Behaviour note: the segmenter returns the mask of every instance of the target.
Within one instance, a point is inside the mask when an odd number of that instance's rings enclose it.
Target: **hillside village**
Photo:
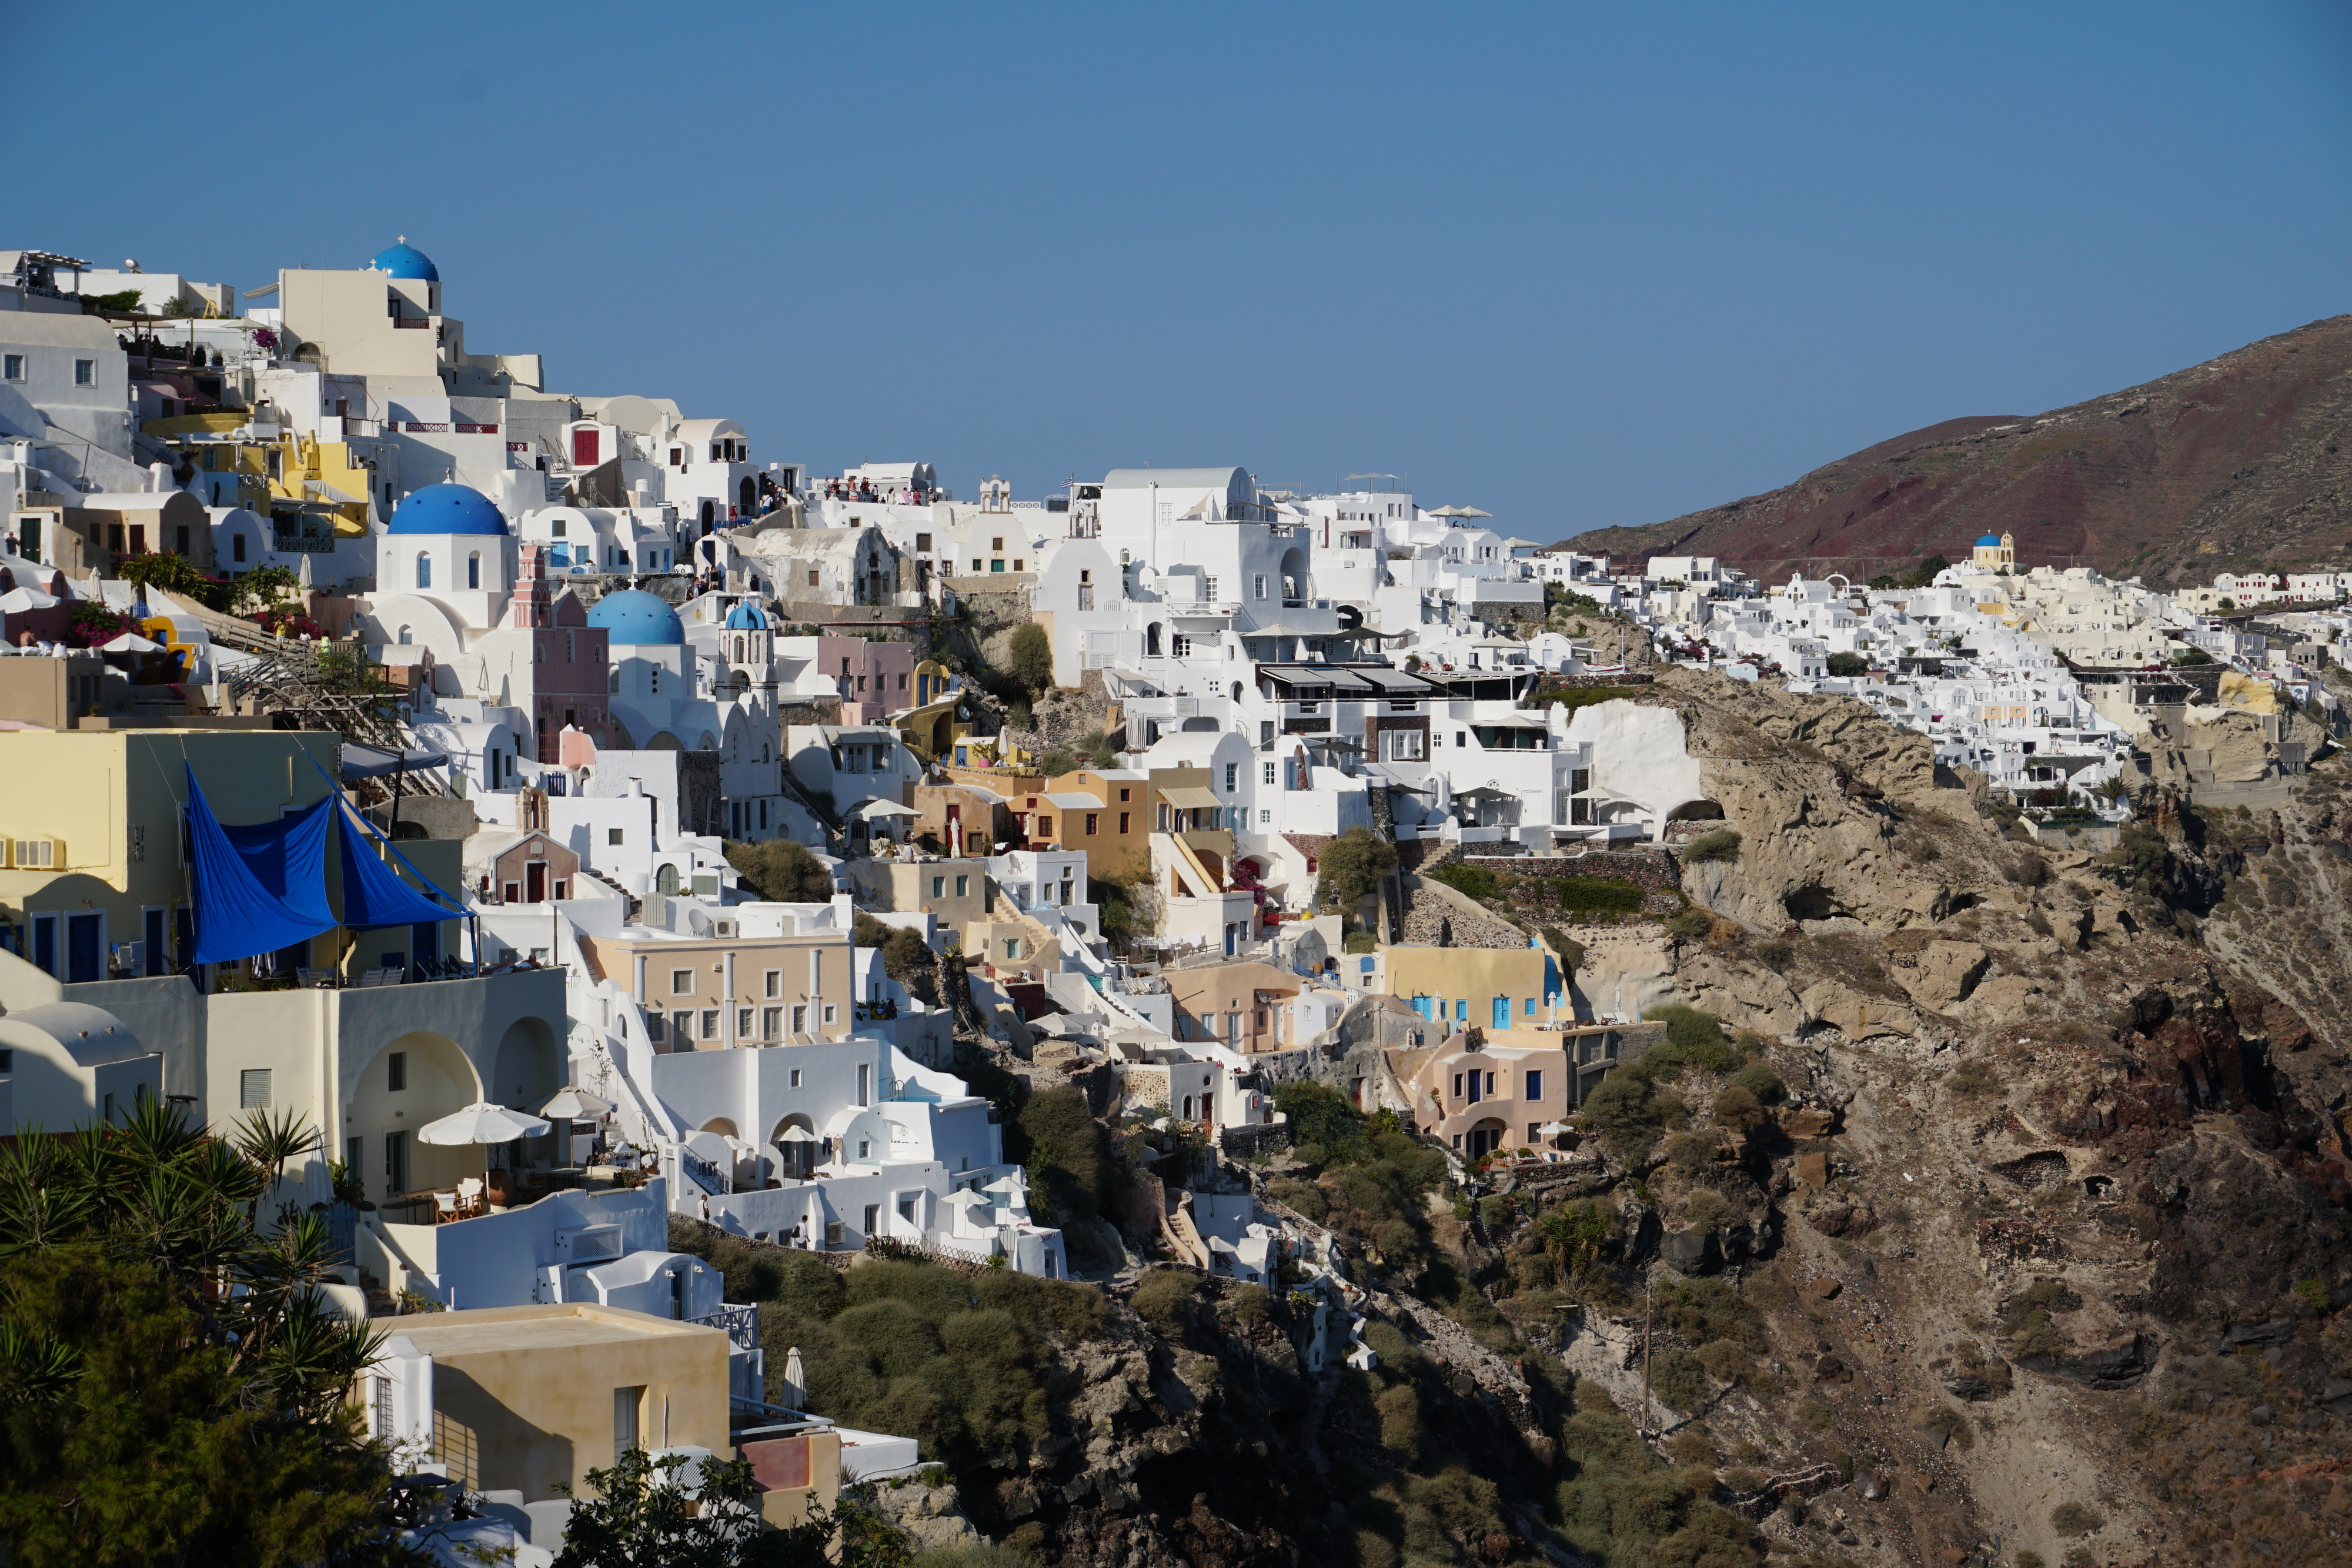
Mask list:
[[[1899,995],[1846,970],[1765,983],[1738,956],[1960,919],[2048,919],[2042,894],[1958,904],[1902,838],[1915,880],[1821,869],[1820,821],[1893,799],[1971,823],[1963,858],[2042,852],[2086,879],[2180,823],[2289,810],[2341,737],[2352,573],[2230,574],[2185,593],[2018,561],[2013,538],[1986,536],[1882,580],[1757,581],[1705,556],[1615,560],[1530,543],[1550,522],[1422,501],[1392,479],[1320,496],[1261,487],[1246,466],[1117,467],[1032,501],[992,476],[961,499],[927,462],[820,465],[762,452],[743,424],[652,395],[578,393],[537,354],[469,350],[462,287],[404,238],[358,267],[289,269],[255,292],[24,249],[0,265],[0,1117],[21,1142],[77,1129],[280,1129],[253,1212],[315,1228],[306,1299],[372,1336],[348,1391],[417,1510],[402,1526],[417,1550],[550,1563],[607,1458],[748,1463],[751,1512],[777,1527],[828,1517],[846,1488],[941,1497],[934,1434],[860,1427],[803,1302],[871,1289],[877,1265],[940,1270],[1007,1306],[1250,1337],[1300,1385],[1448,1357],[1454,1399],[1507,1409],[1530,1438],[1558,1391],[1372,1271],[1430,1249],[1423,1197],[1460,1254],[1546,1278],[1583,1242],[1536,1239],[1541,1194],[1691,1186],[1628,1137],[1629,1067],[1669,1048],[1721,1076],[1727,1163],[1780,1145],[1817,1210],[1837,1192],[1851,1073],[1801,1078],[1771,1052],[1816,1039],[1927,1040],[1919,1014],[2027,997],[1970,936],[1902,949]],[[1687,1282],[1771,1255],[1763,1184],[1747,1208],[1685,1196],[1644,1246]],[[1152,1511],[1097,1490],[1057,1501],[1006,1473],[999,1495],[898,1520],[924,1542]],[[1830,795],[1774,816],[1737,763],[1766,757],[1764,735],[1820,764]],[[1395,1215],[1331,1196],[1333,1150],[1360,1145],[1420,1184]],[[1751,1473],[1739,1506],[1794,1531],[1841,1476]],[[1647,1355],[1582,1372],[1654,1437]],[[2065,907],[2085,943],[2133,930],[2128,897],[2087,894]],[[1192,1418],[1158,1364],[1132,1374],[1164,1431]],[[1514,1553],[1542,1531],[1513,1517],[1493,1533]]]

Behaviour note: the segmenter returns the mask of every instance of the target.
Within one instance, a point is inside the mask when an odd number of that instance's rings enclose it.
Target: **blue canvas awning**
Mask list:
[[[463,906],[436,886],[372,826],[346,806],[335,813],[342,884],[343,925],[357,929],[432,923],[465,916]],[[389,862],[377,856],[369,838],[384,844],[391,856],[425,885],[422,892],[406,884]]]
[[[191,765],[187,767],[188,816],[192,850],[195,936],[191,963],[222,962],[275,952],[332,929],[336,922],[326,912],[322,872],[324,817],[319,810],[236,831],[247,835],[252,858],[214,815]],[[296,857],[308,853],[308,881],[297,875]],[[257,876],[254,860],[259,861],[267,874]]]

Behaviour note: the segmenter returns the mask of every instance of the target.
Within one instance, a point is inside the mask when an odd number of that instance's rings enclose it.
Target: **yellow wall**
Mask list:
[[[1492,999],[1496,997],[1509,998],[1511,1020],[1514,1028],[1553,1018],[1544,989],[1545,954],[1535,948],[1501,949],[1392,946],[1381,949],[1380,983],[1389,994],[1405,998],[1426,997],[1446,1002],[1445,1018],[1455,1027],[1492,1028]],[[1532,1015],[1526,1009],[1529,998],[1536,1004]],[[1466,1010],[1456,1005],[1466,1000]]]
[[[373,1321],[376,1331],[405,1336],[434,1360],[433,1385],[437,1457],[478,1490],[520,1490],[530,1501],[553,1498],[558,1481],[593,1496],[586,1472],[614,1464],[615,1389],[642,1386],[637,1425],[641,1448],[700,1447],[730,1458],[728,1339],[722,1331],[599,1305],[575,1303],[414,1315]]]
[[[695,1038],[688,1043],[671,1038],[666,1023],[664,1045],[667,1049],[721,1049],[737,1020],[721,1016],[718,1040],[701,1039],[701,1011],[754,1009],[752,1036],[732,1035],[756,1044],[765,1035],[763,1009],[785,1009],[779,1039],[792,1032],[790,1008],[797,1005],[810,1007],[805,1031],[831,1040],[846,1037],[855,1022],[850,943],[835,936],[703,940],[582,936],[582,947],[597,973],[636,999],[651,1013],[695,1012]],[[818,992],[809,990],[809,952],[821,953]],[[733,995],[727,994],[726,957],[733,954]],[[672,983],[680,970],[686,972],[691,988],[677,990]],[[768,995],[766,976],[772,970],[777,973],[777,995]],[[644,994],[639,995],[638,956],[644,956]],[[833,1023],[823,1022],[824,1005],[835,1008]]]

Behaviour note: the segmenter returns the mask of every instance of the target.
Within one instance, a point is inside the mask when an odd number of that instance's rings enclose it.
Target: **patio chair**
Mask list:
[[[478,1214],[483,1212],[483,1197],[484,1183],[482,1178],[469,1177],[460,1179],[458,1186],[461,1211],[469,1214]]]
[[[460,1197],[459,1193],[436,1191],[433,1194],[436,1224],[455,1220],[461,1218],[460,1206]]]

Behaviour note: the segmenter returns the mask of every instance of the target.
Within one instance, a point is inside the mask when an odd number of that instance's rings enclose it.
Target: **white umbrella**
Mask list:
[[[1543,1124],[1538,1130],[1541,1135],[1555,1136],[1571,1130],[1565,1123],[1555,1121]]]
[[[818,1141],[815,1135],[807,1130],[795,1124],[787,1126],[782,1134],[780,1141],[785,1144],[807,1144]]]
[[[540,1113],[543,1116],[564,1119],[595,1119],[614,1110],[614,1105],[574,1086],[563,1089],[541,1107]]]
[[[150,653],[162,651],[163,645],[136,633],[126,632],[102,645],[101,651],[125,653]]]
[[[440,1145],[491,1145],[504,1144],[521,1137],[541,1135],[551,1130],[549,1122],[489,1103],[477,1103],[419,1129],[416,1135],[421,1143]]]
[[[806,1396],[804,1387],[805,1374],[799,1348],[794,1346],[790,1349],[779,1392],[785,1407],[797,1410],[802,1408]]]

